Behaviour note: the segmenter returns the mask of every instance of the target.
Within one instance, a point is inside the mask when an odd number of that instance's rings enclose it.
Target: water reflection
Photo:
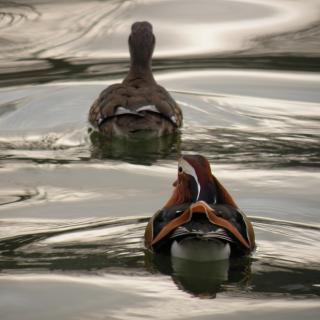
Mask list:
[[[5,139],[0,136],[0,158],[8,160],[31,160],[37,163],[58,163],[63,164],[101,159],[119,160],[137,164],[150,165],[161,159],[176,161],[182,153],[200,153],[207,157],[213,164],[236,164],[242,167],[248,167],[260,169],[265,168],[320,168],[320,140],[318,134],[314,133],[264,132],[244,130],[234,128],[230,129],[197,127],[192,128],[185,128],[183,135],[169,135],[163,138],[151,139],[133,139],[127,140],[115,139],[108,141],[97,132],[90,136],[91,145],[87,142],[82,146],[82,135],[72,137],[69,143],[67,134],[39,135],[26,138]],[[316,123],[315,117],[303,121]],[[67,144],[75,144],[75,146],[68,147]],[[79,140],[81,145],[76,146]],[[304,120],[299,116],[299,121]]]
[[[184,291],[194,296],[202,298],[216,298],[217,294],[226,290],[226,287],[235,287],[245,289],[246,286],[249,286],[251,270],[251,260],[247,258],[235,260],[227,260],[211,262],[196,262],[168,256],[156,254],[156,255],[146,252],[146,268],[152,272],[160,271],[163,274],[170,275],[173,281],[179,289]]]
[[[154,25],[158,41],[154,65],[154,70],[226,68],[236,69],[242,68],[300,70],[319,71],[319,31],[318,2],[310,0],[303,3],[288,1],[265,1],[245,0],[241,1],[201,0],[195,6],[193,1],[158,1],[146,2],[124,1],[88,1],[79,0],[68,3],[45,1],[29,1],[28,4],[10,1],[3,2],[1,6],[0,27],[3,32],[0,41],[0,86],[36,83],[64,80],[113,77],[124,74],[128,68],[127,34],[133,21],[149,19]],[[183,15],[175,14],[183,10]]]
[[[135,1],[113,0],[31,1],[1,1],[0,6],[0,165],[1,172],[0,213],[0,308],[3,319],[40,318],[129,318],[212,318],[213,313],[228,319],[266,318],[283,319],[317,318],[319,306],[319,239],[318,216],[319,122],[320,44],[319,1],[263,0]],[[168,195],[179,153],[203,153],[210,159],[216,171],[231,185],[243,207],[260,219],[254,219],[259,250],[248,260],[217,266],[197,266],[164,258],[146,258],[141,239],[146,221],[141,215],[150,216]],[[147,19],[152,22],[157,36],[156,54],[153,66],[156,79],[169,90],[184,109],[185,125],[180,136],[150,143],[101,143],[97,137],[90,142],[87,135],[87,112],[94,98],[104,87],[122,77],[128,70],[127,34],[133,21]],[[111,218],[138,214],[138,218]],[[190,299],[190,296],[215,299]],[[293,224],[285,220],[305,222]],[[266,217],[281,218],[281,222]]]
[[[0,242],[0,263],[2,272],[9,273],[19,271],[24,273],[32,271],[37,272],[45,270],[70,272],[79,271],[89,273],[105,272],[107,273],[146,276],[151,273],[169,275],[177,287],[191,295],[202,298],[213,298],[222,293],[233,295],[244,293],[256,297],[271,297],[286,296],[310,298],[320,296],[320,289],[317,284],[320,274],[317,261],[318,249],[317,244],[313,243],[319,234],[319,229],[311,229],[297,224],[293,227],[272,221],[259,222],[259,228],[256,227],[257,239],[269,238],[267,244],[261,239],[258,243],[258,250],[252,257],[219,262],[215,264],[194,262],[181,259],[173,259],[169,256],[151,254],[143,249],[142,236],[147,218],[138,219],[101,219],[81,220],[72,223],[58,220],[53,222],[45,221],[32,222],[12,221],[2,221],[1,231],[11,228],[11,236],[2,238]],[[310,254],[306,256],[305,251],[308,245]],[[273,252],[276,246],[278,251]]]
[[[72,56],[77,57],[127,57],[126,49],[126,35],[133,20],[144,20],[146,16],[154,24],[160,46],[157,52],[158,56],[175,56],[200,54],[205,55],[215,53],[248,49],[257,46],[253,40],[257,38],[294,32],[302,29],[306,29],[318,22],[317,3],[313,1],[306,1],[302,4],[298,2],[286,1],[218,1],[204,0],[198,1],[196,7],[193,1],[170,1],[170,6],[168,1],[136,2],[120,1],[84,1],[78,0],[76,6],[72,3],[47,3],[31,1],[28,5],[21,4],[8,1],[2,5],[3,14],[0,27],[5,28],[7,38],[11,43],[11,47],[5,40],[0,51],[1,55],[21,56],[21,48],[25,50],[23,55],[42,57]],[[18,34],[24,41],[16,42]],[[184,15],[176,15],[183,9]],[[42,31],[40,34],[36,32],[40,26]],[[71,9],[73,14],[69,15]],[[199,21],[203,23],[193,23]]]
[[[27,191],[27,192],[19,194],[15,194],[15,192],[12,194],[5,194],[7,193],[2,191],[0,195],[0,206],[6,206],[21,202],[27,201],[34,197],[35,195],[35,193]]]
[[[181,135],[169,136],[150,142],[133,140],[129,143],[121,140],[106,142],[97,134],[92,135],[90,142],[87,133],[87,117],[88,109],[96,92],[105,87],[104,83],[95,84],[83,83],[48,85],[18,89],[2,90],[0,101],[0,157],[4,159],[32,160],[38,163],[68,163],[76,161],[82,161],[114,159],[149,165],[160,159],[177,159],[180,153],[195,152],[203,153],[214,163],[230,163],[258,168],[305,167],[319,167],[319,121],[317,100],[319,96],[319,76],[305,73],[257,72],[227,70],[221,71],[208,70],[204,72],[177,72],[160,76],[160,80],[168,87],[177,86],[173,95],[183,108],[185,123]],[[237,89],[239,95],[229,94]],[[49,103],[51,108],[43,108]],[[262,94],[266,97],[254,97]],[[187,90],[181,91],[182,86]]]
[[[182,152],[191,152],[196,149],[200,153],[204,155],[214,163],[231,163],[240,165],[245,163],[248,166],[255,168],[276,168],[319,167],[320,151],[320,138],[311,134],[293,134],[248,132],[240,130],[216,129],[208,129],[199,135],[185,135],[185,138],[181,145]]]
[[[104,135],[94,131],[90,136],[92,144],[91,151],[91,158],[96,159],[112,159],[125,161],[136,164],[150,165],[161,159],[178,159],[180,152],[180,147],[181,141],[180,134],[172,134],[157,138],[151,138],[136,136],[129,139],[114,138],[111,140],[107,140]]]

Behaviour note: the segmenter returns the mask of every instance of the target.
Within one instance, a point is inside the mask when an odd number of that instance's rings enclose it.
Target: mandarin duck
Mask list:
[[[180,108],[165,88],[157,84],[153,76],[151,68],[151,62],[155,44],[155,39],[152,26],[149,22],[135,22],[131,28],[131,33],[128,40],[130,55],[130,68],[128,73],[122,82],[111,85],[102,91],[91,107],[89,113],[89,121],[95,130],[110,136],[114,135],[128,137],[137,132],[148,133],[152,136],[161,136],[165,134],[175,132],[182,124],[182,113]]]
[[[255,239],[253,227],[246,215],[241,211],[230,194],[212,173],[208,160],[200,155],[184,155],[178,161],[178,178],[174,184],[175,188],[171,197],[161,210],[155,213],[149,221],[145,230],[145,247],[151,251],[157,253],[168,252],[174,257],[198,261],[209,261],[230,259],[228,257],[243,256],[253,251],[255,247]]]

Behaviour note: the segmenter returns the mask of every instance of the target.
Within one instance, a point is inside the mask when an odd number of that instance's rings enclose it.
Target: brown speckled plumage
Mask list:
[[[148,131],[158,136],[176,131],[182,124],[182,114],[181,109],[166,90],[166,89],[157,84],[153,77],[151,69],[151,59],[155,42],[151,24],[147,22],[137,22],[132,25],[132,30],[129,40],[129,44],[131,59],[131,65],[128,74],[122,83],[114,84],[103,90],[90,108],[89,117],[89,121],[95,129],[110,136],[115,135],[121,135],[128,136],[132,133],[139,131]]]

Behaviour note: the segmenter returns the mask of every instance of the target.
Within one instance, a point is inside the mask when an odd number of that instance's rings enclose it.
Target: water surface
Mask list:
[[[295,1],[193,1],[42,1],[4,1],[0,5],[0,319],[211,319],[215,317],[221,319],[318,319],[320,289],[320,222],[319,218],[320,160],[320,95],[319,22],[320,4],[319,0]],[[257,251],[249,258],[213,264],[196,264],[148,254],[144,249],[142,239],[147,220],[170,196],[175,178],[177,159],[181,153],[200,153],[209,158],[213,171],[235,197],[240,207],[252,218],[257,237]],[[122,79],[128,68],[127,37],[132,21],[148,20],[153,23],[157,41],[153,66],[156,80],[167,88],[183,108],[184,126],[180,134],[153,141],[106,141],[88,135],[87,113],[92,101],[103,88]]]

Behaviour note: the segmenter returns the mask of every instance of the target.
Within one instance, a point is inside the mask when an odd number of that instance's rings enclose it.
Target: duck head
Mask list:
[[[193,203],[199,201],[204,201],[211,204],[228,204],[237,207],[237,206],[231,196],[214,175],[212,174],[209,162],[206,158],[200,155],[183,155],[178,162],[178,177],[173,185],[175,188],[173,194],[164,207],[168,208],[174,205],[185,203]]]
[[[153,33],[153,29],[151,23],[144,21],[142,22],[137,22],[133,23],[131,29],[131,33],[128,40],[131,59],[131,65],[138,67],[147,67],[151,65],[151,60],[155,45],[155,37]]]

